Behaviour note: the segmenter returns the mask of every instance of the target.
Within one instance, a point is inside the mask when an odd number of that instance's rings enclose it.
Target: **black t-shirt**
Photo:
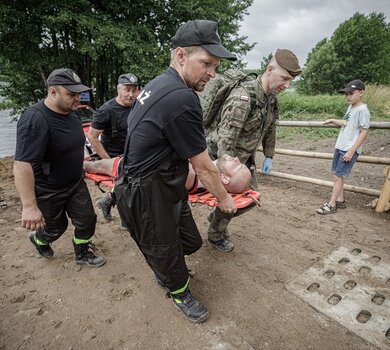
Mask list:
[[[110,157],[114,157],[123,154],[127,132],[127,118],[132,108],[123,106],[116,102],[115,97],[101,106],[96,112],[93,117],[93,120],[91,125],[94,129],[103,130],[100,139],[101,142]],[[114,133],[112,128],[113,124],[116,129]]]
[[[148,97],[168,84],[177,84],[178,89],[171,92],[152,106],[131,135],[126,158],[124,164],[124,169],[132,176],[145,175],[158,168],[161,163],[175,154],[175,158],[182,162],[203,152],[207,147],[204,135],[202,116],[202,111],[198,97],[192,89],[188,88],[182,89],[185,85],[176,70],[170,67],[165,72],[148,83],[139,96],[133,111],[137,112],[148,106]],[[129,121],[137,114],[130,113]]]
[[[67,115],[57,113],[46,107],[42,100],[29,108],[23,113],[17,124],[17,134],[15,160],[31,163],[33,168],[36,183],[45,183],[56,186],[66,186],[79,181],[83,174],[83,167],[85,136],[82,128],[82,124],[78,115],[73,112]]]

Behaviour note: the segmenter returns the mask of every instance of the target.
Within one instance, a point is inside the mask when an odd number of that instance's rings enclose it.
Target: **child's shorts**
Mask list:
[[[332,171],[335,176],[342,177],[346,177],[350,174],[351,170],[359,155],[356,151],[352,158],[349,162],[345,162],[343,161],[343,157],[347,152],[348,151],[343,151],[336,148],[334,154],[332,164]]]

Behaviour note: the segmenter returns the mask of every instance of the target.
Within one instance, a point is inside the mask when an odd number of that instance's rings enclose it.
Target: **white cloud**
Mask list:
[[[248,68],[258,68],[263,57],[267,56],[278,48],[288,48],[297,54],[302,66],[305,62],[308,54],[317,43],[325,37],[329,38],[342,22],[346,21],[357,12],[368,14],[372,12],[383,12],[389,21],[390,14],[390,0],[331,0],[327,1],[311,0],[281,0],[277,1],[271,0],[254,0],[253,5],[248,9],[249,15],[244,18],[241,27],[240,34],[248,36],[247,42],[257,42],[256,46],[244,58]]]

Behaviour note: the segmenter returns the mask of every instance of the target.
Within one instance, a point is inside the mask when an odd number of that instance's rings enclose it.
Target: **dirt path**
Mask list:
[[[100,269],[79,268],[74,265],[70,229],[53,246],[55,257],[50,261],[37,257],[24,229],[20,228],[20,215],[21,207],[12,182],[12,158],[0,159],[0,197],[4,198],[9,207],[0,210],[1,239],[0,270],[0,350],[27,349],[31,350],[46,349],[66,350],[75,349],[116,349],[210,349],[214,350],[289,349],[375,349],[371,345],[333,320],[322,314],[287,290],[285,286],[318,261],[340,246],[346,244],[373,249],[382,255],[390,255],[390,213],[377,214],[367,206],[374,197],[351,193],[347,195],[348,208],[334,215],[321,217],[314,210],[330,196],[330,188],[261,176],[262,207],[233,220],[231,227],[235,248],[232,253],[220,253],[205,245],[198,253],[188,258],[188,265],[197,273],[191,283],[192,292],[209,308],[211,316],[206,323],[199,325],[190,324],[171,304],[154,282],[151,273],[134,243],[125,231],[121,230],[116,209],[114,222],[106,224],[99,212],[96,241],[101,253],[106,256],[108,263]],[[275,156],[274,169],[330,180],[329,161],[313,161],[309,159]],[[381,166],[357,166],[349,181],[350,184],[381,189],[384,179]],[[390,157],[390,137],[382,133],[371,133],[365,154]],[[192,210],[202,236],[206,238],[208,208],[196,207]],[[331,152],[334,142],[334,138],[310,145],[310,149]],[[304,149],[300,140],[278,145],[278,147]],[[90,183],[91,193],[95,200],[101,195],[97,187]]]

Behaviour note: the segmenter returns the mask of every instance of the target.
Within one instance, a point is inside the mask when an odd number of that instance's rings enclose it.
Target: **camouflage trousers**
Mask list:
[[[222,212],[218,207],[214,208],[208,216],[208,220],[210,223],[208,230],[208,239],[213,241],[217,241],[222,239],[226,239],[230,237],[230,233],[228,229],[228,225],[233,218],[239,216],[253,208],[258,204],[253,203],[245,208],[238,209],[235,214],[227,213]]]

